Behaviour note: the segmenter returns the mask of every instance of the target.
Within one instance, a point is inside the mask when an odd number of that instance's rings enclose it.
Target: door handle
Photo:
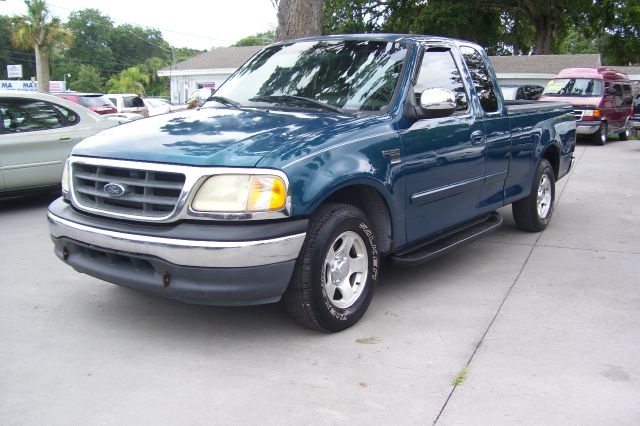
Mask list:
[[[62,142],[70,141],[73,138],[69,137],[60,137],[58,140]]]
[[[484,133],[482,131],[476,130],[478,131],[474,131],[471,135],[471,141],[472,145],[480,145],[485,144],[486,140]]]

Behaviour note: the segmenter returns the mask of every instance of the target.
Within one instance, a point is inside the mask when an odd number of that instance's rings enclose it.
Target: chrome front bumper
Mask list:
[[[297,258],[303,244],[306,234],[302,233],[278,238],[254,241],[224,242],[200,240],[189,240],[151,236],[119,232],[92,227],[70,221],[57,216],[49,211],[48,216],[50,235],[55,238],[67,238],[89,245],[104,248],[109,250],[153,256],[176,265],[194,267],[219,268],[239,268],[266,265],[293,260]]]
[[[588,124],[584,122],[579,122],[577,123],[576,132],[578,135],[590,135],[594,134],[599,130],[601,122],[597,121],[599,122],[593,122]]]

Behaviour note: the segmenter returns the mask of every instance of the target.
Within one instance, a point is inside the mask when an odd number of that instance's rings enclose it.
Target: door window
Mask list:
[[[63,127],[65,124],[62,117],[57,111],[52,104],[43,101],[22,99],[5,99],[0,102],[0,108],[2,108],[3,126],[5,132],[28,132],[33,131],[46,130]]]
[[[483,110],[488,113],[497,112],[499,108],[498,98],[496,94],[496,89],[492,81],[484,60],[479,51],[470,47],[462,46],[461,51],[471,76]]]
[[[65,120],[67,125],[74,125],[78,123],[79,121],[79,116],[74,112],[64,107],[57,105],[53,104],[53,106],[58,113],[63,116]]]
[[[615,106],[618,107],[623,105],[623,94],[622,85],[618,83],[614,83],[616,84],[613,84],[613,88],[615,91]]]
[[[633,105],[633,95],[631,85],[625,84],[623,86],[623,105],[625,106],[629,106]]]
[[[455,63],[450,51],[443,49],[432,49],[425,52],[423,58],[419,74],[414,90],[417,104],[419,105],[421,93],[425,90],[431,88],[443,88],[452,91],[456,96],[456,113],[462,113],[468,111],[468,98],[462,81],[461,74]]]

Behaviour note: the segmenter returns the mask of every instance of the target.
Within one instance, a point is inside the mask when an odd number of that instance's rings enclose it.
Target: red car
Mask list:
[[[64,93],[51,93],[57,96],[81,105],[101,115],[116,113],[117,109],[109,99],[105,95],[96,93],[84,93],[66,92]]]
[[[603,145],[607,142],[609,134],[617,134],[623,141],[631,135],[631,129],[629,119],[633,114],[633,94],[632,87],[627,75],[605,67],[596,68],[573,68],[563,69],[549,81],[540,100],[566,102],[573,104],[577,123],[577,135],[590,135],[596,144]]]

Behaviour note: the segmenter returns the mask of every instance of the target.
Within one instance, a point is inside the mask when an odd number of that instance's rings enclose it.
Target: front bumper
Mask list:
[[[48,216],[50,233],[55,246],[56,255],[78,271],[113,283],[188,302],[215,305],[248,305],[274,302],[280,299],[290,280],[296,260],[305,238],[308,220],[300,220],[276,223],[243,225],[239,224],[208,225],[204,223],[192,224],[186,223],[170,227],[138,225],[88,216],[74,210],[61,199],[50,204]]]
[[[592,135],[596,133],[600,127],[601,123],[600,121],[595,121],[593,122],[577,122],[576,133],[579,135]]]

